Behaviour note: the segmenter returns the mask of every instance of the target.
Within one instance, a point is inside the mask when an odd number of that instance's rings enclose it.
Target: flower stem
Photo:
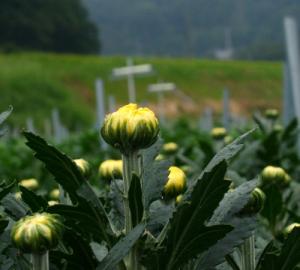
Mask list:
[[[41,254],[37,253],[33,253],[31,254],[31,258],[32,266],[33,266],[32,270],[49,270],[49,253],[47,250],[46,252]]]
[[[133,151],[125,155],[125,154],[122,155],[123,165],[124,192],[123,200],[124,204],[125,222],[125,233],[126,235],[131,231],[133,226],[132,222],[132,218],[129,203],[129,190],[132,177],[134,173],[140,176],[141,170],[138,153],[137,151]],[[128,269],[132,270],[136,270],[139,269],[138,260],[138,252],[136,247],[133,247],[129,255],[128,260]]]
[[[255,270],[255,236],[254,234],[247,239],[245,241],[240,248],[241,256],[241,270]]]

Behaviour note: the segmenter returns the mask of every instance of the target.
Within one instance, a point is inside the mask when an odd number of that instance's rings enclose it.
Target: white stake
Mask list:
[[[165,113],[164,94],[166,92],[168,92],[176,90],[176,86],[174,83],[166,82],[164,83],[160,83],[152,84],[148,86],[148,91],[153,93],[157,93],[158,99],[159,116],[160,122],[164,124],[165,122]]]
[[[136,90],[135,85],[134,76],[147,75],[152,74],[153,70],[152,65],[148,64],[137,65],[133,65],[133,62],[131,58],[127,58],[127,66],[125,67],[116,68],[112,70],[112,77],[116,79],[123,78],[127,78],[129,102],[131,103],[135,103],[136,101]]]

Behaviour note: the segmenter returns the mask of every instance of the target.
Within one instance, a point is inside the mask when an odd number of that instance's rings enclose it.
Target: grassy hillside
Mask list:
[[[108,57],[46,54],[13,54],[11,55],[0,55],[0,111],[4,110],[10,103],[15,107],[14,113],[9,122],[23,127],[27,117],[32,116],[37,126],[42,127],[45,119],[50,117],[51,109],[55,107],[60,109],[63,121],[69,127],[74,128],[80,125],[87,126],[93,124],[95,120],[94,109],[94,80],[99,76],[105,81],[105,90],[107,94],[114,95],[118,104],[124,104],[127,99],[127,84],[125,80],[115,81],[110,78],[110,74],[113,67],[125,65],[125,57]],[[155,109],[156,97],[146,91],[147,85],[162,80],[175,82],[181,91],[192,98],[185,98],[180,94],[168,94],[166,100],[169,115],[173,115],[183,111],[197,116],[206,105],[212,106],[219,112],[221,108],[222,89],[226,86],[230,89],[232,110],[237,113],[248,113],[255,108],[261,108],[271,106],[279,107],[281,99],[282,77],[282,67],[280,63],[268,62],[223,62],[193,59],[149,58],[137,58],[134,63],[143,63],[148,62],[153,64],[156,72],[153,76],[135,79],[138,91],[137,97],[139,102],[149,101],[151,106]]]

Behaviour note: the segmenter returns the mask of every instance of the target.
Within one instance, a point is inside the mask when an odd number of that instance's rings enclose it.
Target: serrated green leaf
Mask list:
[[[9,221],[4,219],[0,219],[0,234],[2,234],[2,233],[5,229],[9,223]]]
[[[111,223],[103,206],[94,192],[81,173],[77,166],[73,161],[73,160],[66,155],[62,153],[54,147],[48,144],[45,140],[34,134],[29,132],[23,132],[23,133],[27,140],[27,145],[36,152],[35,156],[44,163],[48,171],[55,176],[55,180],[60,184],[69,195],[73,203],[80,206],[78,207],[85,210],[97,223],[97,228],[100,228],[101,232],[96,238],[102,237],[109,245],[112,243],[108,234],[107,225]],[[109,227],[112,228],[112,225]]]
[[[166,160],[164,161],[155,161],[156,156],[158,155],[162,144],[161,139],[148,149],[143,151],[143,164],[142,175],[143,185],[144,203],[145,211],[148,212],[151,203],[156,200],[160,199],[163,188],[168,178],[168,170],[171,165],[171,162]]]
[[[0,116],[0,125],[7,119],[13,110],[13,107],[11,106],[10,105],[8,110],[1,113]]]
[[[0,184],[0,201],[8,194],[15,185],[16,183],[17,182],[13,181],[10,183],[6,185],[4,181],[1,183]]]
[[[209,249],[200,259],[195,269],[203,269],[212,270],[217,265],[224,262],[226,255],[231,253],[233,249],[243,243],[244,239],[250,237],[255,229],[256,225],[256,216],[238,216],[238,214],[248,202],[252,191],[257,184],[256,179],[243,184],[233,191],[227,193],[214,213],[208,225],[229,224],[235,228],[230,232],[214,246]]]
[[[145,228],[145,224],[139,224],[134,228],[124,237],[115,244],[109,252],[108,254],[99,265],[96,269],[99,270],[112,270],[116,269],[117,264],[127,255],[138,239],[139,239]]]
[[[259,258],[256,268],[256,270],[275,270],[276,268],[276,261],[278,257],[278,248],[275,247],[274,242],[275,241],[271,241],[264,249],[262,253]]]
[[[139,177],[135,174],[133,174],[133,176],[131,180],[130,186],[128,194],[129,204],[133,226],[135,226],[141,222],[143,215],[143,207],[142,190],[140,181]]]
[[[32,212],[37,212],[41,210],[45,210],[48,206],[48,204],[46,200],[45,200],[40,196],[22,186],[19,186],[19,188],[21,192],[22,199],[30,208]]]
[[[27,140],[26,144],[33,150],[35,151],[35,157],[43,162],[50,173],[55,176],[55,180],[68,192],[72,200],[75,198],[72,196],[80,186],[80,185],[86,181],[75,163],[66,155],[57,150],[56,148],[48,144],[45,140],[38,136],[30,132],[23,132],[23,134]]]
[[[170,221],[170,228],[163,243],[165,247],[163,251],[159,249],[151,255],[157,263],[158,269],[163,269],[170,270],[177,269],[206,250],[232,230],[232,226],[220,225],[208,227],[203,226],[211,216],[228,189],[231,182],[224,180],[227,166],[224,160],[218,164],[209,172],[204,173],[195,186],[191,194],[191,197],[179,204]]]
[[[288,236],[289,237],[285,240],[276,264],[277,270],[294,270],[296,266],[300,263],[300,255],[299,257],[300,251],[300,228],[295,227],[293,230]]]
[[[30,213],[30,209],[22,202],[16,199],[13,194],[9,194],[3,198],[1,202],[2,206],[3,206],[5,211],[12,219],[17,220],[18,220],[26,215]]]

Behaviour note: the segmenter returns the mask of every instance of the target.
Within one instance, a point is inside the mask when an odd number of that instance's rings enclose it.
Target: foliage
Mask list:
[[[79,0],[50,0],[46,1],[32,0],[25,1],[11,0],[2,0],[0,4],[0,29],[1,33],[0,42],[0,50],[8,52],[15,51],[26,51],[31,50],[76,53],[95,53],[99,52],[99,41],[97,28],[89,20],[87,12]]]

